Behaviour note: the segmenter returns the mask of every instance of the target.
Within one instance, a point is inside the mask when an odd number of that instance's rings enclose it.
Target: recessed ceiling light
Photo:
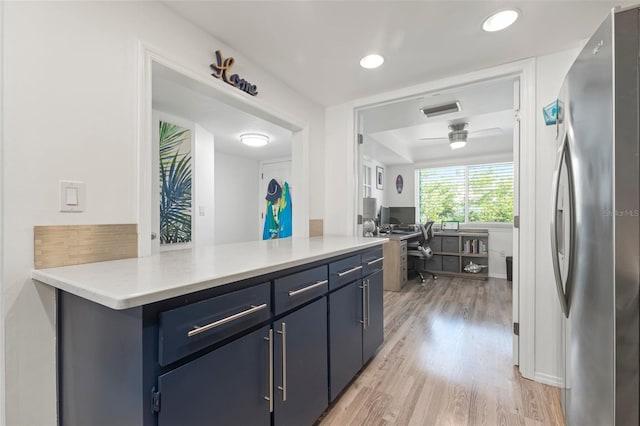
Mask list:
[[[517,20],[519,15],[518,11],[511,9],[496,12],[484,20],[482,27],[484,31],[491,32],[499,31],[504,29],[510,26]]]
[[[360,66],[366,69],[371,69],[376,68],[382,65],[384,61],[384,59],[381,55],[375,54],[371,54],[364,57],[360,60]]]
[[[264,146],[268,144],[270,140],[268,136],[263,134],[255,133],[247,133],[240,135],[240,139],[243,144],[253,147],[257,147]]]

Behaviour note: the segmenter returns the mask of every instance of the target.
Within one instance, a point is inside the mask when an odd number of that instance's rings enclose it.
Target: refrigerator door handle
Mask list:
[[[552,261],[557,291],[562,311],[567,319],[569,315],[569,288],[572,276],[575,247],[574,241],[575,237],[575,194],[573,182],[573,173],[569,148],[569,136],[570,132],[568,128],[563,138],[553,178],[553,193],[551,224],[551,239]],[[560,265],[558,253],[558,237],[556,220],[562,168],[563,163],[566,165],[569,197],[569,225],[568,266],[566,276],[566,280],[563,281],[560,269]]]

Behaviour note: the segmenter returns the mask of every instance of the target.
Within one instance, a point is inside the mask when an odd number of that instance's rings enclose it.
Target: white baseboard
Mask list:
[[[563,379],[560,377],[550,375],[542,373],[536,372],[534,376],[534,380],[537,382],[557,387],[563,387]]]
[[[489,276],[490,278],[494,278],[505,279],[507,278],[506,274],[498,274],[490,273]]]

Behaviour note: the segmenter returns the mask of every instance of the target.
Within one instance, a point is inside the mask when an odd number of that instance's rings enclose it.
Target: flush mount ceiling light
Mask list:
[[[256,133],[246,133],[240,135],[240,139],[243,144],[253,147],[259,147],[267,145],[271,141],[267,135]]]
[[[504,29],[508,27],[514,23],[518,18],[519,14],[517,10],[509,9],[496,12],[484,20],[482,27],[484,31],[491,32],[499,31]]]
[[[378,67],[382,65],[384,61],[384,59],[381,55],[375,54],[371,54],[364,57],[360,60],[360,64],[362,68],[369,69],[373,69]]]

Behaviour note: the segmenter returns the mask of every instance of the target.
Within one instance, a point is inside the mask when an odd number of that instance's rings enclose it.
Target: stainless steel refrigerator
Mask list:
[[[569,71],[558,98],[557,140],[557,162],[554,176],[551,226],[552,256],[560,304],[566,317],[565,337],[563,404],[567,424],[572,426],[635,425],[640,424],[639,357],[640,205],[639,140],[639,99],[640,15],[638,7],[613,10],[588,42]]]

